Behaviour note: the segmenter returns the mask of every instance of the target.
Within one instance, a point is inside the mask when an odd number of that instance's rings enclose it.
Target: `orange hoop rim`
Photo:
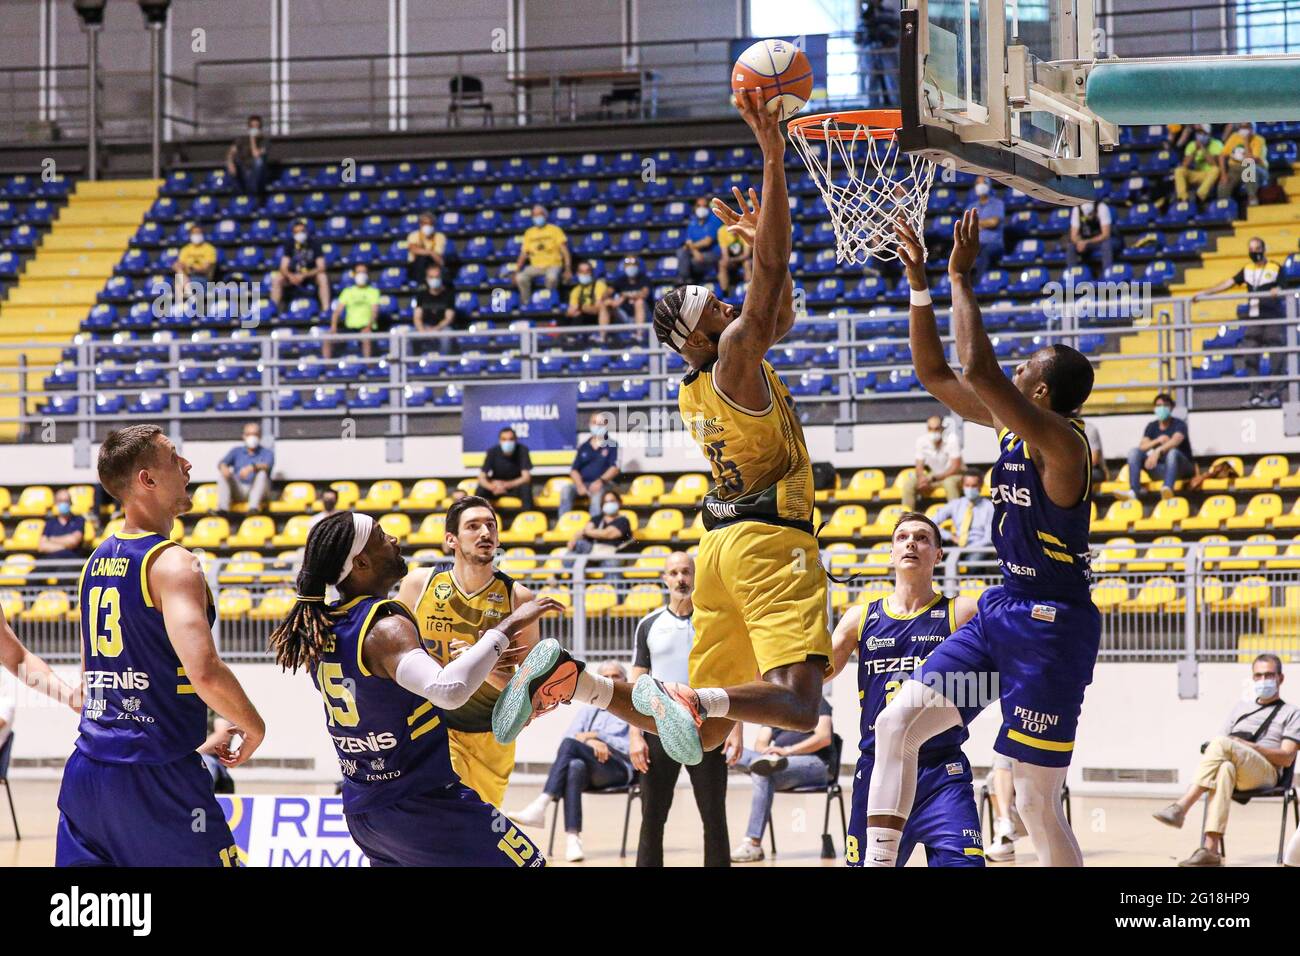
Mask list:
[[[902,111],[891,109],[860,109],[828,112],[795,117],[787,122],[788,131],[797,131],[807,140],[854,140],[862,137],[861,130],[865,128],[867,134],[876,139],[894,138],[902,126]],[[826,124],[827,119],[837,124],[844,124],[844,128]]]

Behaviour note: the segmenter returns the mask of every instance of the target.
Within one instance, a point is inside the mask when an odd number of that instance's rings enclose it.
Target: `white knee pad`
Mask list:
[[[875,723],[875,761],[868,794],[868,816],[891,815],[905,818],[910,814],[915,794],[917,770],[917,757],[920,746],[934,736],[961,723],[960,713],[954,705],[931,687],[919,681],[906,680],[894,698],[879,714]]]
[[[1032,840],[1041,865],[1056,867],[1082,866],[1082,853],[1066,818],[1060,794],[1069,768],[1042,767],[1015,760],[1013,768],[1017,809]]]

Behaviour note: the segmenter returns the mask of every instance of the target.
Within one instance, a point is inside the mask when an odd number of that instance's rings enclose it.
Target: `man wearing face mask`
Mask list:
[[[452,326],[456,318],[453,291],[446,285],[440,265],[430,265],[421,280],[422,287],[418,289],[412,301],[414,309],[413,317],[415,327],[418,332],[446,330]],[[431,346],[434,350],[445,352],[457,351],[455,337],[449,336],[439,340]]]
[[[205,233],[200,225],[192,224],[189,231],[189,242],[179,250],[175,262],[175,288],[178,299],[184,296],[188,288],[192,285],[201,289],[214,278],[218,259],[218,254],[214,245],[206,240]]]
[[[231,501],[247,501],[249,514],[262,511],[270,489],[270,475],[274,465],[275,457],[273,451],[261,445],[261,426],[256,422],[248,422],[243,429],[243,445],[232,448],[219,462],[217,482],[218,498],[218,511],[227,516],[231,515]]]
[[[1192,478],[1195,468],[1187,423],[1183,419],[1172,417],[1175,404],[1172,394],[1162,393],[1156,396],[1154,407],[1154,420],[1148,424],[1138,445],[1130,450],[1128,457],[1130,489],[1115,492],[1117,497],[1137,498],[1142,492],[1142,470],[1153,476],[1163,475],[1164,484],[1161,490],[1162,498],[1172,497],[1176,481]]]
[[[1223,866],[1223,841],[1233,793],[1276,785],[1284,769],[1293,764],[1300,744],[1300,709],[1280,699],[1280,687],[1284,679],[1279,656],[1266,653],[1258,656],[1252,663],[1251,685],[1243,700],[1234,706],[1218,735],[1202,747],[1203,756],[1193,784],[1180,799],[1154,814],[1155,819],[1174,828],[1181,828],[1188,812],[1205,793],[1210,794],[1202,844],[1180,867]]]
[[[960,497],[963,466],[961,451],[955,431],[950,431],[945,437],[942,420],[937,414],[927,418],[927,431],[917,438],[915,448],[915,471],[904,476],[901,483],[901,500],[906,511],[915,511],[918,497],[930,494],[935,487],[942,486],[946,491],[949,502]]]
[[[713,278],[719,258],[716,234],[723,224],[711,211],[708,197],[701,196],[696,200],[690,221],[686,229],[686,239],[678,251],[678,281],[682,283],[702,282]]]
[[[1221,199],[1231,198],[1244,182],[1249,206],[1258,205],[1258,189],[1268,182],[1267,142],[1263,136],[1255,133],[1251,122],[1241,122],[1235,127],[1224,143],[1218,162],[1220,175],[1217,196]],[[1245,174],[1247,169],[1251,170],[1250,177]]]
[[[571,483],[564,485],[561,490],[560,515],[572,511],[577,497],[589,496],[589,512],[594,517],[600,514],[600,505],[605,487],[619,472],[617,443],[608,438],[609,418],[606,414],[598,412],[592,414],[589,420],[590,434],[588,439],[579,446],[572,464],[570,474]]]
[[[260,202],[268,177],[267,153],[269,148],[269,139],[262,130],[262,118],[258,115],[252,115],[248,118],[246,131],[238,136],[232,143],[227,152],[226,169],[235,178],[243,194]]]
[[[370,282],[368,267],[360,263],[353,270],[352,283],[339,294],[332,313],[330,333],[337,334],[340,317],[344,317],[344,324],[347,330],[354,333],[376,332],[381,294]],[[371,358],[372,340],[366,337],[361,341],[364,358]],[[323,344],[322,355],[327,362],[331,357],[333,342],[326,340]]]
[[[1174,171],[1174,182],[1177,199],[1181,201],[1188,198],[1189,188],[1194,186],[1199,201],[1204,204],[1214,190],[1219,179],[1218,157],[1223,153],[1223,143],[1212,136],[1208,126],[1199,126],[1195,132],[1192,140],[1187,143],[1181,163]]]
[[[1112,214],[1106,202],[1089,202],[1072,208],[1070,232],[1066,247],[1068,265],[1075,266],[1082,263],[1090,266],[1095,276],[1099,279],[1113,263]]]
[[[945,572],[945,590],[950,594],[956,594],[959,566],[962,561],[975,561],[994,558],[993,530],[994,506],[991,500],[981,495],[983,477],[980,471],[974,468],[965,470],[961,479],[961,496],[945,504],[935,515],[935,523],[943,527],[942,536],[946,547]],[[951,522],[951,531],[944,527],[945,522]]]
[[[1004,239],[1005,209],[1002,200],[993,194],[991,184],[986,176],[978,176],[974,186],[976,201],[975,207],[979,217],[979,237],[980,247],[974,267],[974,275],[980,276],[999,261],[1004,251]]]
[[[310,522],[309,529],[338,511],[338,494],[334,489],[328,488],[321,494],[320,501],[323,509],[315,515]]]
[[[309,223],[304,219],[298,219],[293,224],[291,241],[282,252],[278,269],[271,277],[271,298],[278,312],[284,312],[287,297],[289,302],[300,296],[309,296],[314,289],[317,295],[322,315],[330,312],[330,288],[325,260],[319,244],[310,234]]]
[[[736,281],[750,281],[753,256],[752,246],[740,235],[732,233],[725,225],[718,229],[716,237],[720,252],[718,276],[719,285],[725,296]]]
[[[60,489],[54,495],[54,513],[47,518],[38,545],[38,552],[45,558],[66,560],[84,557],[84,544],[86,525],[84,517],[72,513],[70,494],[66,489]]]
[[[646,305],[650,292],[650,282],[646,279],[639,260],[634,256],[629,256],[624,259],[619,272],[610,282],[612,295],[609,301],[611,316],[624,323],[631,321],[639,325],[646,323]]]
[[[446,236],[436,229],[434,215],[427,211],[420,215],[418,227],[407,235],[406,241],[408,262],[407,267],[409,281],[422,282],[430,266],[445,267]]]
[[[569,542],[569,555],[588,555],[593,559],[607,558],[624,549],[633,541],[633,533],[629,519],[620,514],[621,496],[613,490],[606,490],[603,496],[600,514],[592,518],[579,534]],[[598,560],[592,565],[587,565],[587,559],[581,559],[579,564],[590,567],[600,567],[602,562]],[[574,562],[569,560],[565,564],[572,569]]]
[[[1284,292],[1280,285],[1281,265],[1268,259],[1265,243],[1260,237],[1252,237],[1248,244],[1249,263],[1232,276],[1193,295],[1193,303],[1241,285],[1247,292],[1263,296],[1248,300],[1247,316],[1252,319],[1271,320],[1282,319],[1285,315]],[[1282,323],[1260,325],[1254,324],[1246,326],[1242,347],[1256,349],[1280,348],[1286,346],[1286,325]],[[1284,383],[1257,383],[1252,384],[1252,393],[1248,403],[1252,408],[1267,404],[1279,408]],[[1260,360],[1263,353],[1257,352],[1242,356],[1246,370],[1255,377],[1261,374]],[[1277,366],[1276,356],[1272,367]]]
[[[519,497],[524,510],[533,510],[534,505],[531,478],[532,464],[528,447],[517,441],[516,433],[511,427],[501,428],[498,443],[487,451],[478,475],[477,495],[495,503],[500,497],[508,495]]]
[[[531,213],[531,225],[523,234],[520,253],[516,263],[516,283],[522,302],[527,303],[531,296],[533,280],[544,276],[546,288],[554,290],[562,279],[567,282],[572,277],[572,262],[566,234],[561,228],[547,221],[547,209],[539,204],[533,207]]]
[[[566,313],[566,317],[575,325],[589,325],[596,321],[602,328],[609,324],[608,285],[604,280],[595,277],[592,262],[584,260],[578,263],[575,277],[576,283],[570,292]]]

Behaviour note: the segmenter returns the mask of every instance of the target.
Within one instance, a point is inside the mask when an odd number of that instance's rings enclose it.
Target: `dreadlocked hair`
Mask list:
[[[659,342],[677,351],[676,346],[672,344],[671,336],[674,331],[685,301],[686,293],[685,285],[673,289],[660,298],[654,307],[653,322],[654,330]]]
[[[298,595],[309,600],[296,600],[286,617],[270,635],[269,644],[275,655],[276,662],[284,669],[295,671],[301,666],[309,668],[316,662],[332,633],[329,617],[324,605],[326,588],[337,580],[353,543],[354,531],[351,511],[342,511],[324,518],[312,528],[307,538],[302,565],[296,581]]]

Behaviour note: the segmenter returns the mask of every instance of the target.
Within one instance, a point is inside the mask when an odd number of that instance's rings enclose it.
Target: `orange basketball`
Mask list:
[[[779,119],[786,119],[800,111],[808,101],[813,87],[813,73],[809,61],[804,52],[788,41],[777,39],[767,39],[753,44],[740,56],[733,67],[731,82],[733,93],[745,89],[760,88],[769,110],[777,113]]]

